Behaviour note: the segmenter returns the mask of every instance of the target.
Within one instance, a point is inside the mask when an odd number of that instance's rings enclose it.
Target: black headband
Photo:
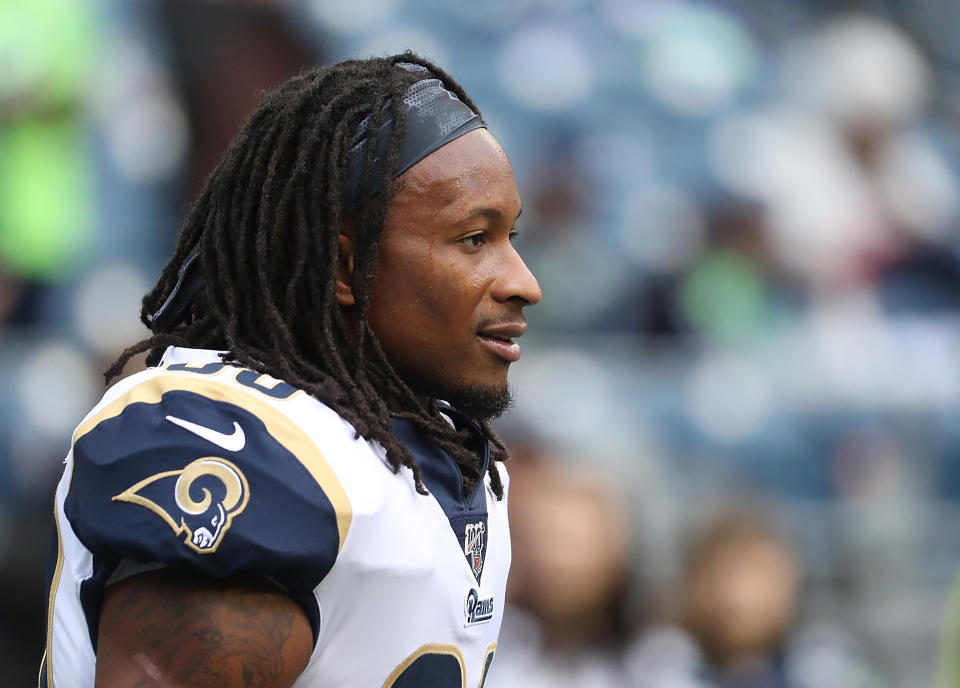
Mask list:
[[[480,116],[474,112],[452,92],[446,89],[439,79],[431,78],[414,83],[407,91],[403,99],[406,127],[406,132],[392,177],[397,177],[431,153],[462,135],[485,125]],[[369,137],[366,131],[369,117],[361,122],[348,154],[346,174],[344,211],[354,210],[365,196],[373,195],[374,191],[361,189],[361,175]],[[388,111],[389,101],[384,109],[384,118],[376,136],[377,152],[373,164],[373,179],[382,175],[394,122]]]
[[[407,91],[403,99],[406,127],[406,133],[392,177],[397,177],[437,149],[472,130],[486,126],[481,118],[444,86],[439,79],[431,78],[416,82]],[[154,332],[167,330],[177,322],[205,281],[199,259],[199,253],[195,250],[182,264],[176,284],[162,305],[150,317],[151,328]],[[360,124],[348,154],[345,174],[344,211],[354,210],[363,198],[375,194],[375,189],[366,190],[361,188],[362,171],[369,138],[367,127],[370,118],[365,118]],[[389,101],[376,137],[377,151],[373,164],[372,179],[383,173],[394,121],[388,111]]]

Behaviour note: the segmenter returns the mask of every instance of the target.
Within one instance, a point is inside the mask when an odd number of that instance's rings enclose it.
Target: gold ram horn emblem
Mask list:
[[[234,517],[243,512],[249,500],[249,487],[246,478],[240,469],[230,461],[217,457],[203,457],[192,462],[182,469],[159,473],[142,480],[114,497],[112,501],[124,501],[144,507],[161,517],[177,535],[186,534],[185,544],[198,553],[210,553],[216,551]],[[172,487],[173,501],[180,513],[173,515],[156,501],[142,494],[145,487],[176,476],[176,480]],[[224,494],[216,500],[209,487],[197,485],[199,480],[212,477],[222,485]]]

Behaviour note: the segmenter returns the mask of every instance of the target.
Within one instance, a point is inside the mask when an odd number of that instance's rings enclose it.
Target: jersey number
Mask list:
[[[241,369],[235,374],[235,379],[238,383],[262,393],[275,399],[283,400],[289,398],[299,390],[287,383],[249,369]],[[221,371],[227,365],[223,363],[211,362],[203,365],[185,363],[173,364],[166,366],[169,371],[184,371],[202,375],[212,375]]]
[[[459,648],[453,645],[430,643],[419,648],[399,665],[383,684],[383,688],[418,688],[424,686],[435,688],[466,688],[466,678],[465,661]],[[481,677],[477,688],[483,688],[496,648],[496,643],[491,643],[486,652]]]

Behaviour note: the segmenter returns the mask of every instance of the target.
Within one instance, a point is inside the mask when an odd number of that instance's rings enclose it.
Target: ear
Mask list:
[[[340,233],[338,239],[339,253],[337,267],[337,272],[335,289],[338,302],[341,307],[349,307],[355,305],[355,300],[352,290],[352,275],[354,267],[354,243],[351,232],[347,230]]]

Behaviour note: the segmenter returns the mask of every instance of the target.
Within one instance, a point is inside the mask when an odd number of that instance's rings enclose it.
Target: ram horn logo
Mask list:
[[[192,462],[182,469],[158,473],[139,482],[113,497],[113,501],[124,501],[147,508],[162,518],[177,535],[186,534],[185,544],[200,554],[215,552],[235,517],[244,511],[249,499],[249,489],[247,479],[237,466],[225,459],[216,457],[203,457]]]

